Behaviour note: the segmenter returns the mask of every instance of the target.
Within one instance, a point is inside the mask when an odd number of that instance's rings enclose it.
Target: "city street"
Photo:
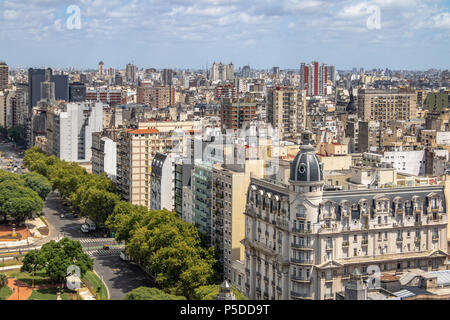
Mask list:
[[[74,218],[68,206],[63,206],[61,199],[55,193],[51,193],[48,198],[43,212],[49,224],[50,234],[50,239],[57,239],[61,237],[67,237],[80,242],[84,250],[94,261],[94,269],[104,282],[108,288],[111,299],[122,299],[126,293],[140,286],[145,286],[150,284],[144,272],[135,264],[122,261],[119,256],[121,250],[125,247],[119,244],[112,238],[105,238],[100,234],[85,234],[80,229],[85,219]],[[102,249],[104,244],[109,245],[110,249],[106,250]],[[60,217],[61,213],[65,214],[64,218]]]

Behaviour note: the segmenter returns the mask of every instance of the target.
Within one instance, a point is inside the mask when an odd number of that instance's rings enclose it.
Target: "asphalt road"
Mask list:
[[[104,238],[102,234],[85,234],[80,229],[85,219],[80,219],[73,217],[70,208],[62,205],[61,199],[53,192],[47,199],[43,212],[49,224],[50,234],[50,239],[57,239],[61,237],[68,237],[74,240],[79,240],[83,247],[84,251],[88,253],[94,261],[94,269],[98,275],[102,278],[108,288],[110,299],[116,300],[120,300],[130,291],[140,286],[148,286],[150,283],[145,274],[139,267],[132,263],[125,262],[120,259],[119,254],[123,246],[119,244],[112,238]],[[110,250],[103,250],[104,243],[110,245]],[[64,218],[59,217],[64,212]]]

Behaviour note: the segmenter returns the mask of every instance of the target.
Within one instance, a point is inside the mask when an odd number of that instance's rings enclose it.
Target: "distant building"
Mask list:
[[[412,120],[417,118],[416,112],[417,104],[417,97],[416,92],[397,89],[397,90],[360,89],[358,89],[358,117],[364,121],[371,121],[369,120],[379,121],[385,124],[391,120]]]
[[[46,81],[46,70],[50,75],[49,82],[54,83],[55,100],[69,101],[69,88],[68,75],[53,75],[52,69],[34,69],[30,68],[28,71],[29,91],[29,109],[31,114],[32,107],[37,106],[37,102],[42,99],[41,94],[41,83]]]
[[[163,69],[161,79],[162,77],[162,82],[163,86],[171,86],[173,83],[173,70],[171,69]]]
[[[255,100],[251,98],[245,98],[243,99],[222,99],[221,120],[222,130],[231,129],[238,129],[242,127],[244,123],[253,120],[257,117],[257,104]]]
[[[86,100],[86,87],[84,83],[79,82],[69,83],[69,102],[82,102]]]
[[[104,76],[105,74],[104,64],[103,61],[100,61],[98,65],[98,72],[99,76]]]
[[[126,81],[130,83],[136,83],[137,81],[137,69],[135,65],[131,64],[127,64],[126,69]]]
[[[154,86],[142,85],[137,88],[137,104],[145,104],[151,108],[155,108],[159,109],[167,107],[175,104],[175,88],[171,86]]]
[[[215,88],[216,93],[215,96],[217,100],[223,99],[224,98],[228,98],[228,99],[237,97],[237,91],[236,87],[232,84],[223,84],[225,85],[220,85]]]
[[[211,68],[211,80],[216,81],[220,80],[221,81],[233,81],[234,79],[234,65],[231,63],[227,65],[221,63],[217,64],[214,62]]]
[[[92,173],[99,175],[103,172],[107,174],[108,177],[114,181],[116,177],[117,173],[117,143],[111,139],[107,137],[103,136],[103,132],[94,132],[92,135]]]
[[[328,72],[328,68],[326,64],[320,64],[316,61],[309,64],[302,63],[300,67],[300,88],[306,91],[307,96],[320,96],[328,94],[327,89]]]
[[[9,73],[8,75],[9,70],[8,65],[4,62],[0,62],[0,91],[7,89],[9,81]]]

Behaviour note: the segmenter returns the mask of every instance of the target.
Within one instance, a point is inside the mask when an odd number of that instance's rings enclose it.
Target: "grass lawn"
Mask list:
[[[49,289],[44,289],[34,290],[28,300],[55,300],[57,299],[57,295],[58,289],[56,288],[47,288]],[[63,300],[77,300],[77,294],[66,290],[62,293],[61,298]]]
[[[0,288],[0,300],[5,300],[10,297],[13,292],[12,289],[7,286],[3,286],[5,287]]]
[[[97,292],[98,294],[97,299],[100,300],[108,300],[107,290],[101,279],[92,271],[88,271],[85,275],[83,279],[83,281],[89,289],[94,296]]]

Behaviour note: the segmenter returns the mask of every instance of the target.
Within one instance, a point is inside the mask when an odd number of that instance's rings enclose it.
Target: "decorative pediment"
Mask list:
[[[426,195],[428,196],[426,197],[431,198],[435,198],[440,197],[439,194],[435,193],[436,192],[432,192]]]
[[[344,266],[338,262],[334,260],[330,260],[332,261],[328,261],[320,265],[316,266],[319,269],[327,269],[340,268]]]
[[[428,256],[431,257],[448,257],[449,255],[445,252],[440,249],[435,249],[431,251]]]

